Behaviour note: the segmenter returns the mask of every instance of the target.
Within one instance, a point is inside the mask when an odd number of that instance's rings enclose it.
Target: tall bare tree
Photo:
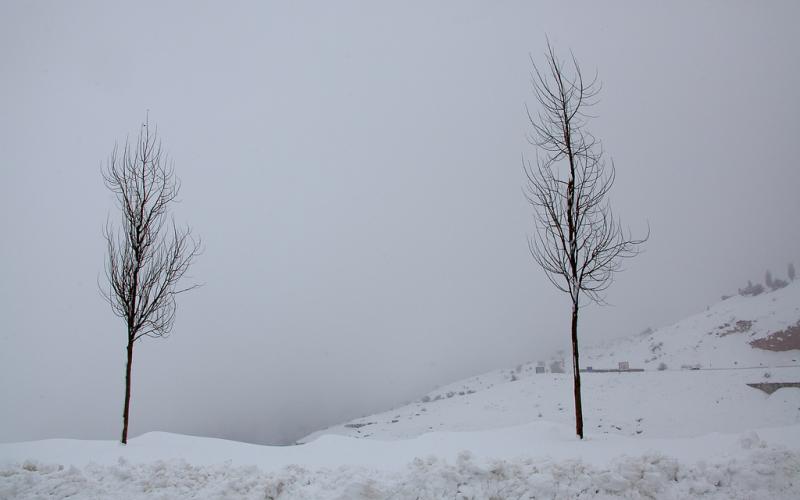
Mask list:
[[[175,296],[196,287],[192,285],[180,287],[179,283],[200,251],[200,240],[193,237],[190,228],[179,228],[169,214],[169,205],[177,199],[181,184],[175,176],[173,164],[163,152],[156,131],[145,121],[140,130],[135,145],[127,141],[120,151],[116,145],[103,172],[104,183],[116,196],[121,215],[119,228],[107,223],[104,232],[107,248],[106,276],[108,287],[101,290],[115,314],[124,320],[127,328],[127,359],[125,381],[125,395],[121,443],[127,442],[131,389],[131,374],[134,344],[144,337],[166,337],[173,327],[176,307]]]
[[[643,239],[633,239],[613,216],[607,196],[615,180],[614,162],[605,163],[601,143],[586,130],[587,110],[595,104],[600,88],[596,75],[589,80],[585,79],[574,55],[566,62],[558,57],[548,41],[545,67],[537,66],[533,60],[532,85],[539,107],[535,114],[528,109],[528,118],[533,128],[528,141],[537,148],[535,162],[523,161],[527,180],[525,194],[528,201],[534,207],[537,230],[535,236],[529,238],[529,247],[533,257],[556,288],[570,296],[572,307],[571,332],[576,428],[577,435],[582,439],[583,431],[578,340],[578,317],[582,302],[604,303],[603,292],[612,284],[615,273],[621,270],[622,259],[636,255],[649,234]]]

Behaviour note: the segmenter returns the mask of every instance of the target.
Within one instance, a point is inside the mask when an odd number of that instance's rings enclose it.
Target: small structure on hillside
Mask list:
[[[642,372],[645,370],[642,368],[630,368],[629,361],[620,361],[617,368],[607,369],[599,369],[592,366],[588,366],[585,368],[580,370],[581,372],[602,373],[610,373],[633,372]]]

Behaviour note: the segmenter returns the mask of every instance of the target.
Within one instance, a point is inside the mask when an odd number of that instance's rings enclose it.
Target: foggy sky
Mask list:
[[[535,105],[529,83],[530,59],[542,61],[546,34],[561,55],[572,49],[586,72],[598,71],[604,87],[590,127],[617,166],[617,180],[611,195],[614,211],[635,234],[653,229],[643,254],[629,262],[606,297],[613,306],[584,308],[579,329],[584,344],[669,324],[704,308],[769,269],[784,277],[788,261],[800,264],[798,137],[800,67],[797,2],[586,3],[579,6],[532,2],[329,2],[257,3],[139,2],[128,4],[11,1],[0,7],[0,442],[63,437],[117,439],[121,427],[126,329],[97,292],[106,254],[101,229],[115,213],[113,197],[102,185],[101,170],[115,143],[135,134],[148,109],[184,186],[174,215],[201,235],[206,249],[189,273],[205,286],[179,297],[176,324],[170,339],[138,342],[134,356],[131,436],[156,429],[266,443],[287,443],[321,427],[415,399],[440,384],[496,368],[544,358],[568,344],[569,299],[555,290],[529,256],[526,239],[533,230],[531,210],[523,198],[522,154],[532,156],[524,105]]]

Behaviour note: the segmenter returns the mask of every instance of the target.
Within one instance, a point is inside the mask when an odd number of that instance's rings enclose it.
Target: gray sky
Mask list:
[[[184,185],[175,218],[188,223],[204,238],[205,251],[190,273],[206,286],[180,298],[177,323],[170,339],[139,342],[135,353],[131,435],[158,429],[265,443],[286,443],[314,429],[419,397],[436,385],[495,368],[542,358],[567,345],[569,304],[532,262],[525,242],[533,223],[522,193],[521,154],[534,154],[526,140],[525,103],[535,104],[529,88],[530,53],[541,62],[546,33],[562,55],[572,48],[585,71],[598,70],[604,86],[591,129],[603,142],[619,174],[611,199],[616,212],[635,233],[653,228],[645,253],[629,263],[607,296],[613,306],[583,310],[580,331],[584,343],[668,324],[700,310],[768,269],[783,277],[788,260],[800,264],[798,137],[800,68],[797,2],[586,3],[580,6],[532,2],[333,2],[254,3],[140,2],[128,4],[11,1],[0,4],[0,346],[0,442],[54,437],[117,438],[122,421],[125,328],[97,292],[105,251],[100,228],[115,209],[99,173],[115,142],[136,131],[148,109]]]

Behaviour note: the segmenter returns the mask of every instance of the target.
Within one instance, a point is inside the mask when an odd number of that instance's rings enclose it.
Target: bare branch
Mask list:
[[[534,163],[522,161],[527,183],[524,196],[536,211],[537,237],[529,239],[529,247],[536,262],[545,270],[549,280],[570,295],[574,303],[578,304],[582,295],[597,303],[603,303],[602,293],[613,281],[613,274],[621,269],[621,260],[639,254],[639,246],[648,238],[636,239],[623,232],[618,221],[613,217],[607,198],[616,177],[614,163],[605,163],[602,145],[585,128],[588,109],[596,104],[601,85],[596,74],[589,80],[585,79],[575,56],[571,53],[568,63],[558,58],[549,40],[545,54],[546,65],[543,69],[532,60],[531,80],[533,91],[541,109],[534,115],[526,105],[526,113],[533,130],[528,140],[539,149]]]

